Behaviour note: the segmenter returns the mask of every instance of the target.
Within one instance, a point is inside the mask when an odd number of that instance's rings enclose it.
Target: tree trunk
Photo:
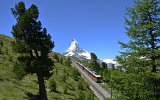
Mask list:
[[[149,33],[151,38],[151,44],[150,42],[151,46],[151,49],[153,54],[154,54],[153,50],[155,49],[155,39],[153,34],[153,30],[151,29],[149,29]],[[158,96],[157,95],[158,93],[156,87],[157,89],[157,79],[155,78],[153,78],[153,91],[154,93],[153,94],[155,98],[155,100],[159,100],[157,98]],[[152,64],[152,72],[155,73],[157,72],[156,66],[157,67],[155,63],[156,61],[155,55],[153,55],[151,56]]]
[[[37,74],[39,87],[39,94],[40,100],[48,100],[45,87],[44,81],[44,77],[40,75]]]

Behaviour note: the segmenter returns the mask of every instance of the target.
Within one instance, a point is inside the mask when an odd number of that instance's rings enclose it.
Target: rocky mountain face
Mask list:
[[[64,55],[67,56],[74,56],[79,58],[90,59],[91,59],[90,52],[87,51],[80,47],[78,43],[75,39],[73,39],[68,49],[66,50]]]

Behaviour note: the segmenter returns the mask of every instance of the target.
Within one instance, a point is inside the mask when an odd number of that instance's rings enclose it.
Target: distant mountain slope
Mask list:
[[[91,59],[90,52],[87,51],[80,47],[78,43],[75,39],[73,39],[69,47],[66,51],[64,55],[67,56],[74,56],[80,58]]]
[[[109,68],[113,67],[114,65],[115,67],[119,65],[117,62],[112,59],[103,59],[105,60],[101,60],[101,61],[106,63]]]

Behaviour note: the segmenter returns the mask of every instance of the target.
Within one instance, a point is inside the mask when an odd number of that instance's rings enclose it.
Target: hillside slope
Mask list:
[[[70,65],[69,58],[63,56],[55,52],[53,53],[54,52],[50,53],[50,56],[53,60],[55,64],[53,67],[54,67],[53,72],[53,74],[50,79],[46,81],[46,87],[47,93],[49,100],[97,100],[97,96],[96,98],[93,92],[92,92],[87,84],[80,76],[77,70],[76,70]],[[13,72],[13,65],[15,60],[16,62],[16,58],[17,54],[12,51],[12,49],[11,42],[15,40],[14,39],[4,35],[0,34],[0,41],[2,41],[3,45],[2,44],[1,49],[2,53],[0,53],[0,88],[0,100],[26,100],[30,99],[33,100],[36,96],[38,92],[38,87],[36,75],[29,75],[25,76],[22,80],[19,80],[15,79],[15,76]],[[56,85],[54,85],[55,89],[56,90],[52,91],[50,89],[51,86],[50,85],[53,80]]]

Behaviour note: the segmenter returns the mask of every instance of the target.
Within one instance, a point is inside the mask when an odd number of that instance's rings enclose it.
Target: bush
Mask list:
[[[67,94],[67,85],[65,85],[64,90],[64,94]]]
[[[78,71],[74,69],[72,72],[72,75],[75,81],[78,81],[80,76],[79,72]]]
[[[54,80],[50,80],[49,85],[49,89],[50,87],[51,92],[56,92],[56,86],[57,88],[56,81]]]
[[[85,84],[81,79],[78,84],[78,89],[81,90],[85,90]]]
[[[79,93],[79,96],[74,99],[76,100],[86,100],[85,95],[81,90]]]

